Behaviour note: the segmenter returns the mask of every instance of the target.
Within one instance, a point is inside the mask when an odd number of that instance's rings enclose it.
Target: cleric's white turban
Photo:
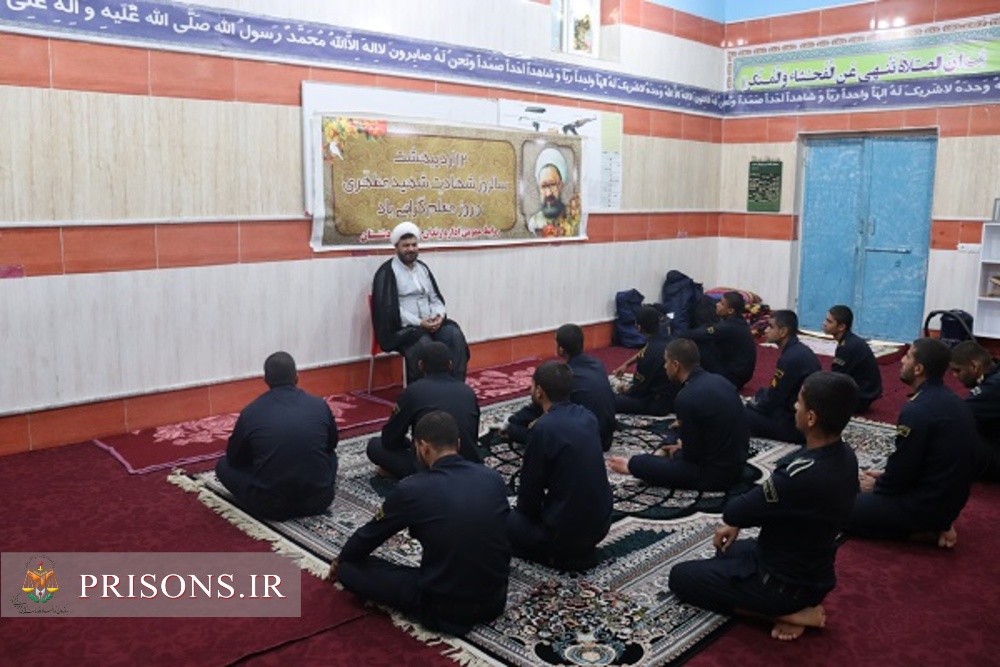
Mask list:
[[[421,231],[419,227],[412,222],[406,221],[395,226],[390,235],[390,241],[393,246],[397,245],[402,237],[410,235],[416,236],[419,241],[421,235]]]
[[[541,171],[547,166],[552,166],[559,172],[561,180],[565,182],[567,179],[567,173],[568,169],[566,160],[561,151],[556,148],[550,146],[541,151],[536,161],[536,166],[535,170],[536,178],[536,182],[540,181]]]

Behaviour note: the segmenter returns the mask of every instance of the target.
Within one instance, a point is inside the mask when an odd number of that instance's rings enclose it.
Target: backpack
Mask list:
[[[636,327],[636,312],[642,305],[644,296],[634,288],[629,290],[617,292],[615,296],[616,316],[612,336],[612,344],[632,348],[639,348],[646,344],[646,340]]]
[[[964,310],[956,309],[949,310],[935,310],[928,314],[924,323],[924,337],[930,337],[929,325],[932,318],[939,315],[941,323],[940,334],[940,340],[949,347],[953,347],[962,341],[973,339],[973,316]]]
[[[661,311],[666,314],[672,313],[671,328],[674,333],[682,332],[696,327],[696,308],[704,293],[702,284],[696,282],[681,271],[671,270],[667,273],[661,291],[661,300],[658,306]]]

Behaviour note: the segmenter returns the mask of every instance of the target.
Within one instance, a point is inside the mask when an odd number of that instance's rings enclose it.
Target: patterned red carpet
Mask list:
[[[1000,561],[995,557],[1000,550],[1000,487],[977,484],[957,525],[959,544],[951,553],[929,547],[849,540],[838,556],[839,587],[827,598],[828,627],[789,644],[771,641],[766,625],[744,620],[688,663],[700,667],[741,665],[879,665],[947,664],[978,667],[998,664],[1000,653]],[[365,607],[352,597],[304,573],[301,619],[60,619],[54,632],[32,619],[4,619],[0,626],[5,665],[39,661],[49,665],[146,665],[298,664],[355,665],[455,665],[435,647],[420,643],[392,625],[387,616]],[[110,457],[87,443],[0,458],[0,482],[4,501],[0,506],[2,551],[265,551],[268,545],[250,538],[165,481],[165,474],[130,475]],[[893,422],[907,392],[897,380],[898,364],[883,366],[887,393],[871,416]],[[754,388],[769,379],[777,351],[762,349]],[[631,350],[611,349],[598,353],[611,369],[631,354]]]

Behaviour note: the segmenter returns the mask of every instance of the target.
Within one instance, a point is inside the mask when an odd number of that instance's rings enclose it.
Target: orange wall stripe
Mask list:
[[[267,389],[261,378],[251,378],[190,389],[159,392],[128,398],[97,402],[0,418],[0,456],[80,442],[146,428],[202,418],[211,415],[237,412]],[[554,331],[473,343],[470,368],[477,369],[501,365],[532,357],[543,359],[554,357]],[[368,364],[367,360],[300,372],[300,386],[317,395],[339,394],[367,387]],[[376,359],[375,386],[398,383],[402,377],[401,357],[395,355]],[[584,326],[587,350],[611,345],[612,322],[603,322]]]

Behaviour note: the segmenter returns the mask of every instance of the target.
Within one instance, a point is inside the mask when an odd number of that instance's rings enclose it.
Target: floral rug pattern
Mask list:
[[[713,555],[711,541],[725,494],[700,494],[646,486],[624,475],[609,473],[615,495],[616,518],[607,538],[599,545],[599,562],[595,568],[574,576],[515,558],[513,563],[507,609],[496,621],[476,627],[464,640],[432,637],[420,628],[412,628],[420,638],[445,641],[458,649],[465,664],[556,665],[676,665],[725,628],[728,618],[679,603],[666,586],[672,564]],[[249,534],[271,541],[277,551],[297,555],[302,566],[320,576],[354,530],[373,516],[392,484],[376,476],[364,453],[366,435],[344,441],[339,448],[341,477],[333,505],[322,515],[284,522],[260,522],[239,511],[212,472],[190,475],[179,472],[170,479],[188,490],[199,490],[199,498]],[[520,399],[484,408],[481,444],[490,466],[498,469],[512,487],[516,486],[518,452],[497,439],[493,430],[524,403]],[[894,427],[855,419],[844,437],[857,451],[862,467],[878,466],[893,449]],[[655,448],[668,420],[629,416],[616,436],[611,453],[626,455]],[[799,449],[794,445],[754,439],[749,469],[756,480],[747,480],[747,488]],[[420,544],[401,533],[382,546],[377,554],[393,562],[418,565],[420,557]]]

